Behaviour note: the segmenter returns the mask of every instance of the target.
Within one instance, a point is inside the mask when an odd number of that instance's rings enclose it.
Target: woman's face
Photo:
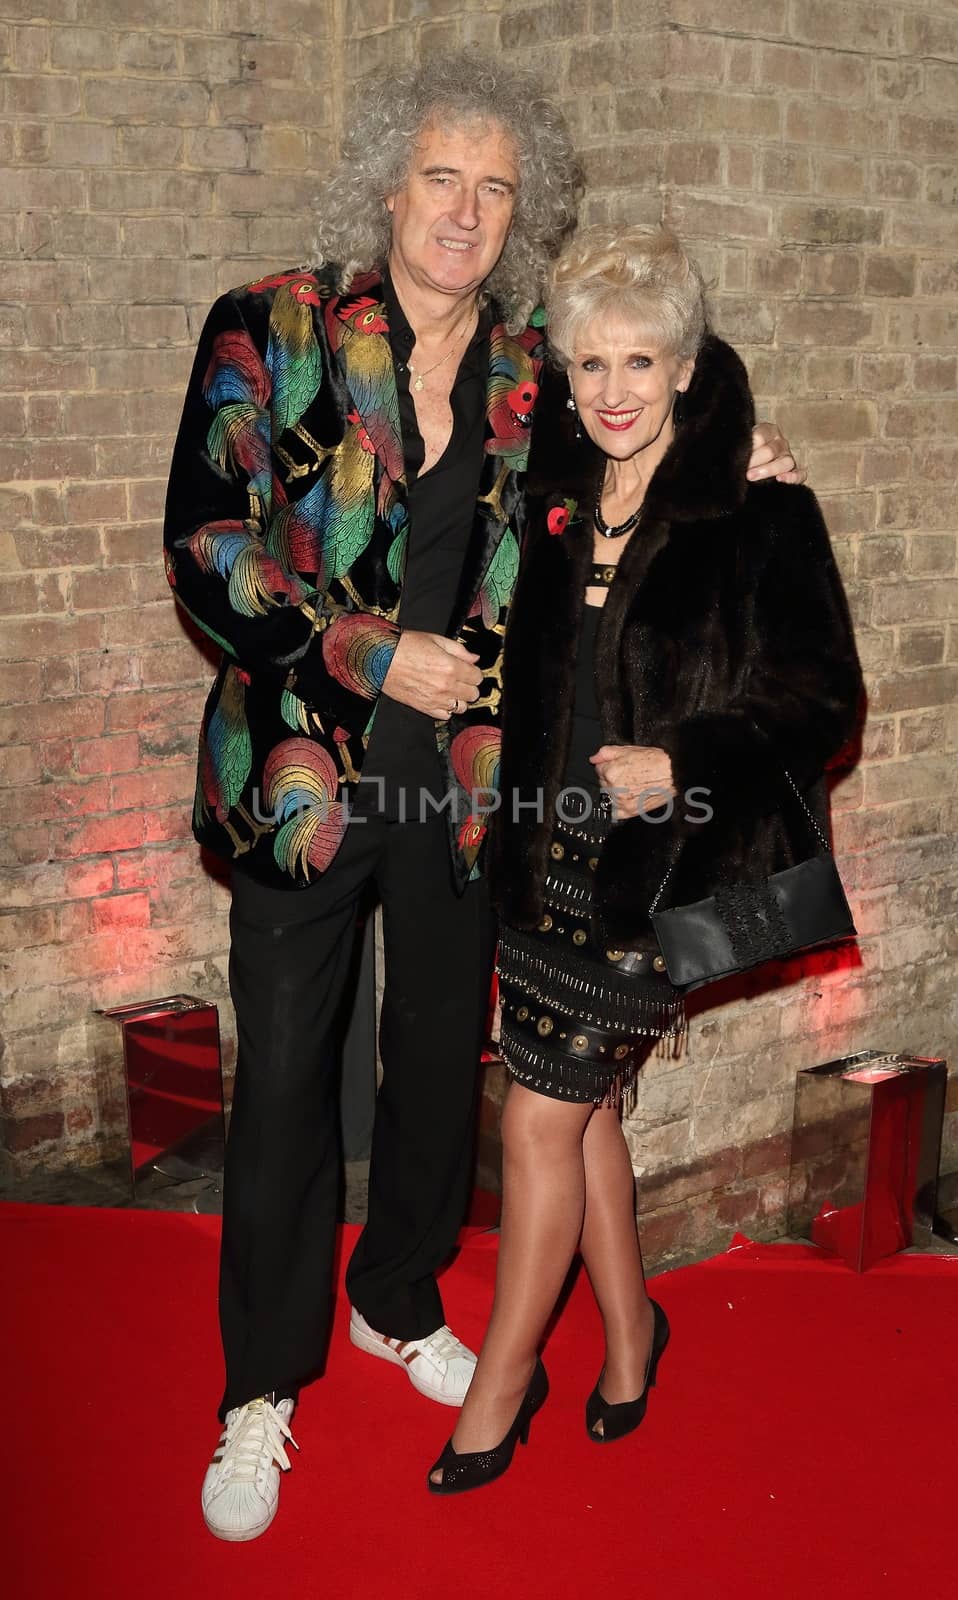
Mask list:
[[[672,408],[675,394],[688,388],[695,360],[682,360],[666,351],[643,330],[628,323],[604,320],[587,325],[576,338],[574,356],[567,373],[583,428],[605,454],[623,462],[658,442],[667,446],[672,437]]]

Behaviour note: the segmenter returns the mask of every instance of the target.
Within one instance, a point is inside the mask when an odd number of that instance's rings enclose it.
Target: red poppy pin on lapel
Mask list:
[[[565,532],[576,509],[576,504],[575,500],[565,499],[562,504],[552,507],[547,514],[547,528],[550,535],[558,536]]]

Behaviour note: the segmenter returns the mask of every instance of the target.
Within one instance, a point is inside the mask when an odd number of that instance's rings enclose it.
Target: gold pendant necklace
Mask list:
[[[411,361],[407,363],[409,370],[414,376],[413,388],[416,393],[422,392],[425,386],[424,380],[438,369],[451,357],[460,341],[465,337],[472,320],[472,311],[469,316],[462,332],[458,335],[456,340],[443,357],[429,368],[423,371],[414,367]]]
[[[434,372],[447,361],[453,352],[453,346],[440,361],[424,371],[415,368],[411,362],[408,363],[409,369],[414,375],[413,389],[417,392],[422,392],[425,386],[424,379]]]

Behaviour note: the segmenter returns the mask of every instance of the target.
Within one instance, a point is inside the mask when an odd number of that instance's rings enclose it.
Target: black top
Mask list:
[[[584,788],[594,799],[600,789],[596,770],[589,759],[604,743],[595,688],[594,665],[597,630],[603,607],[587,604],[584,609],[582,625],[575,665],[575,694],[570,744],[563,784],[564,788]]]
[[[431,469],[419,475],[426,450],[417,422],[407,362],[416,339],[395,293],[388,273],[383,274],[383,289],[397,389],[408,494],[409,529],[406,566],[398,622],[403,629],[448,634],[474,521],[483,456],[491,316],[488,308],[481,309],[476,332],[464,352],[451,390],[452,431],[444,453]],[[443,789],[433,719],[383,694],[380,698],[363,769],[363,779],[383,779],[386,817],[417,820],[420,813],[420,789],[428,789],[439,801]],[[378,808],[380,783],[363,781],[358,787],[355,808],[367,814]],[[400,789],[405,791],[405,810],[401,803]]]

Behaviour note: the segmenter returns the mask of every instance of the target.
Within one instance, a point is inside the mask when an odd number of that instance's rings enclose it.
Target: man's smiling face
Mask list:
[[[445,126],[437,122],[428,124],[419,135],[405,184],[385,199],[392,216],[390,259],[421,289],[458,296],[478,290],[500,258],[511,227],[519,183],[518,157],[513,139],[495,122]]]

